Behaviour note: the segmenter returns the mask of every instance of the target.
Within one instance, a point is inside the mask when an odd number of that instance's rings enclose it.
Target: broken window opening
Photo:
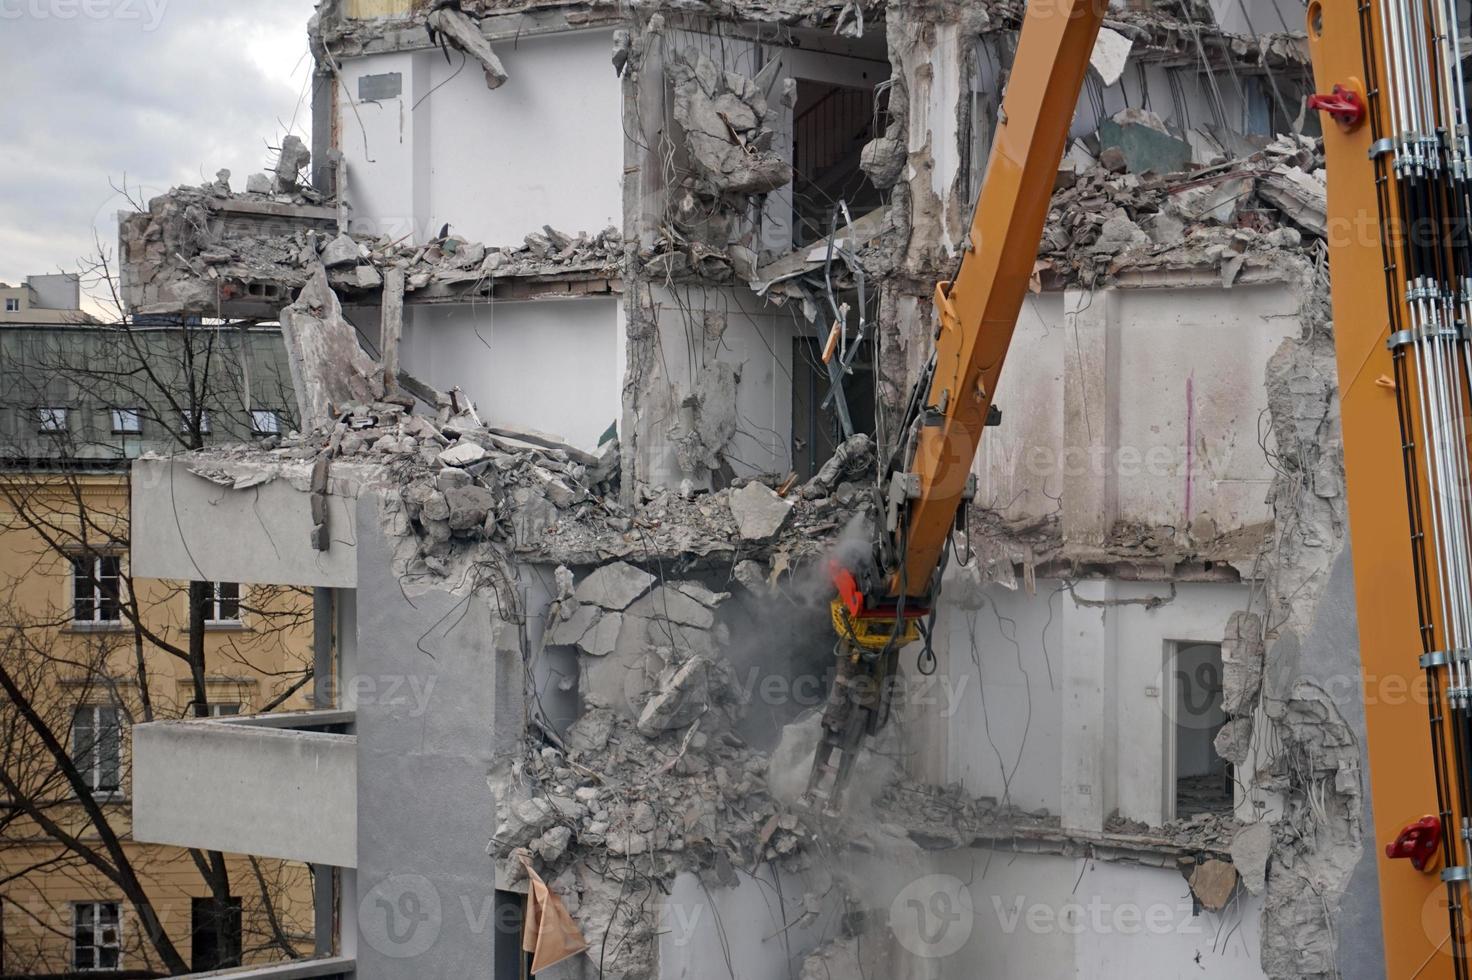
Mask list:
[[[800,481],[809,480],[832,455],[844,438],[833,401],[823,405],[830,387],[826,364],[822,360],[822,348],[817,340],[811,337],[794,338],[792,380],[792,419],[791,442],[792,469],[797,472]],[[843,389],[855,431],[873,435],[875,428],[875,383],[871,358],[861,351],[850,366],[850,372],[845,376]],[[850,295],[839,300],[856,304],[856,296]],[[872,337],[865,340],[866,344],[874,342]]]
[[[1174,766],[1172,794],[1174,817],[1185,820],[1201,814],[1231,815],[1234,804],[1234,767],[1215,752],[1215,737],[1224,724],[1222,647],[1219,643],[1174,643],[1169,660],[1174,699],[1173,750]]]
[[[792,231],[794,248],[811,243],[829,234],[829,215],[839,201],[847,201],[851,214],[862,215],[884,204],[881,194],[859,167],[863,147],[878,133],[884,133],[888,124],[887,89],[877,97],[873,89],[797,79],[797,100],[793,110],[792,134],[793,200]]]

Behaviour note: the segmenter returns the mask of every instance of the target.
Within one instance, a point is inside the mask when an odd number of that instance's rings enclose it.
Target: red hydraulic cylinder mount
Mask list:
[[[1311,94],[1307,100],[1307,107],[1314,110],[1323,111],[1330,115],[1343,130],[1348,131],[1352,130],[1361,124],[1365,117],[1365,104],[1363,99],[1354,88],[1335,84],[1330,94]]]
[[[1405,826],[1393,841],[1386,845],[1386,855],[1390,858],[1409,858],[1413,866],[1419,871],[1428,871],[1427,865],[1435,854],[1441,842],[1442,825],[1437,817],[1428,815]]]

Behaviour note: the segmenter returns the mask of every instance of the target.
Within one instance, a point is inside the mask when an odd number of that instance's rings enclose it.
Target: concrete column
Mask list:
[[[1079,604],[1083,602],[1108,602],[1114,598],[1114,583],[1108,579],[1077,582],[1071,594],[1062,599],[1063,648],[1062,681],[1063,686],[1061,788],[1062,821],[1064,828],[1091,831],[1102,831],[1105,818],[1113,807],[1114,736],[1116,687],[1114,680],[1117,650],[1115,614],[1111,608]]]
[[[1118,449],[1118,417],[1112,392],[1116,378],[1117,345],[1111,312],[1114,307],[1112,290],[1066,291],[1064,328],[1067,333],[1064,378],[1064,436],[1062,453],[1056,464],[1061,468],[1063,493],[1062,528],[1066,544],[1097,547],[1105,544],[1118,514],[1118,483],[1114,457]]]
[[[385,536],[373,494],[359,500],[359,571],[356,666],[342,684],[354,693],[358,755],[358,865],[356,878],[357,980],[411,977],[491,978],[495,943],[507,940],[494,927],[494,867],[484,849],[494,830],[496,799],[487,779],[520,750],[523,661],[515,643],[516,629],[495,617],[493,597],[478,593],[460,594],[434,589],[409,596],[396,574],[391,543]]]

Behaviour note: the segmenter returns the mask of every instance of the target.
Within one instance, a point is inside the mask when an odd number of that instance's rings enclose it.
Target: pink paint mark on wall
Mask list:
[[[1184,499],[1185,523],[1188,528],[1192,520],[1193,502],[1194,404],[1194,370],[1186,380],[1185,464],[1185,478]]]

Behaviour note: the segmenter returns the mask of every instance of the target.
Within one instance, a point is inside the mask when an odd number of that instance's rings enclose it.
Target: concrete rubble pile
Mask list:
[[[519,246],[499,247],[469,241],[458,235],[446,235],[414,247],[383,237],[375,239],[344,233],[320,245],[320,258],[331,272],[334,287],[374,288],[382,282],[382,271],[392,267],[404,270],[406,294],[435,285],[448,287],[482,282],[500,276],[525,276],[583,272],[616,273],[623,256],[623,237],[612,226],[593,236],[585,232],[572,236],[546,225],[542,232],[529,234]]]
[[[402,238],[338,231],[338,209],[315,206],[321,197],[301,186],[292,192],[232,192],[225,176],[215,182],[195,187],[179,187],[150,200],[148,210],[120,217],[125,289],[135,312],[216,313],[219,302],[252,296],[251,284],[270,284],[273,296],[305,284],[317,262],[325,265],[332,288],[354,295],[381,289],[388,269],[404,270],[406,294],[450,295],[508,276],[616,276],[625,253],[621,233],[610,227],[596,234],[569,234],[547,227],[512,246],[487,245],[446,233],[417,246],[404,245]],[[248,218],[240,215],[243,208],[252,208]]]
[[[674,161],[679,182],[668,193],[668,214],[654,246],[640,254],[644,274],[654,278],[673,278],[692,272],[707,280],[724,281],[734,273],[746,279],[754,273],[756,253],[755,231],[749,218],[753,199],[784,186],[792,180],[792,168],[772,126],[780,117],[780,106],[792,107],[797,94],[794,79],[780,76],[781,60],[770,62],[753,77],[719,68],[709,57],[697,52],[672,56],[666,72],[673,81],[673,117],[680,130],[682,155]]]
[[[1160,175],[1130,171],[1131,159],[1117,146],[1104,147],[1097,162],[1080,169],[1076,157],[1066,161],[1060,172],[1035,271],[1035,289],[1066,282],[1101,286],[1126,269],[1133,272],[1210,267],[1218,271],[1222,284],[1229,286],[1245,271],[1271,269],[1280,264],[1276,254],[1284,250],[1303,251],[1306,242],[1326,236],[1325,189],[1321,147],[1315,139],[1282,136],[1254,155],[1191,171]]]

